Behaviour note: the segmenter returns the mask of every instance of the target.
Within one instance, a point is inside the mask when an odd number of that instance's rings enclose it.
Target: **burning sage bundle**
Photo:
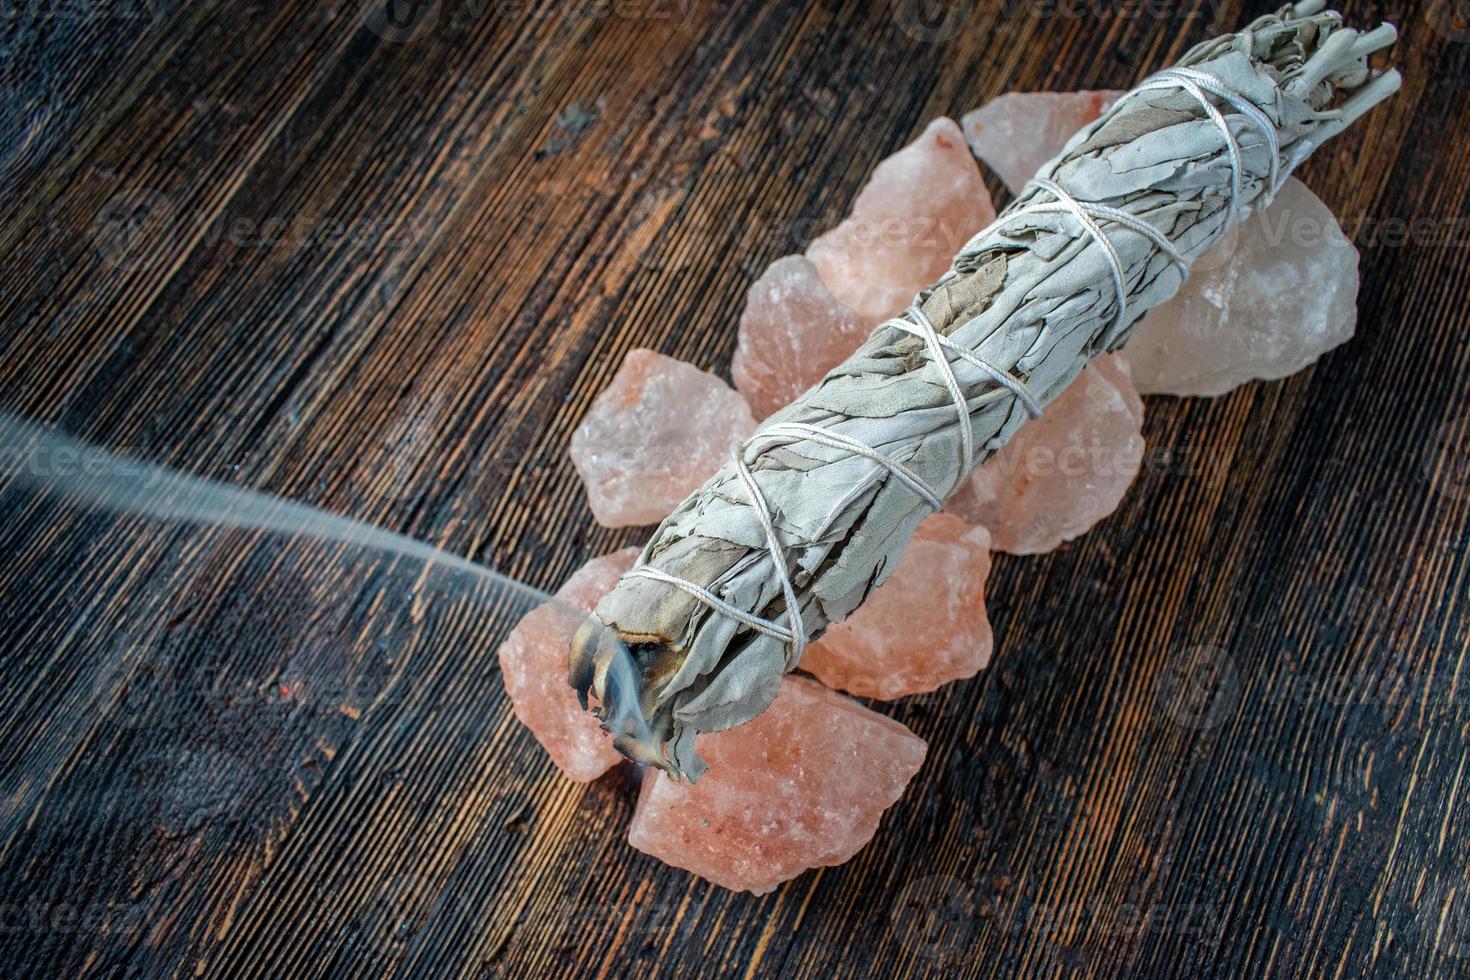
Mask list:
[[[1370,70],[1366,60],[1396,37],[1390,25],[1363,33],[1343,27],[1340,15],[1307,1],[1195,47],[1175,66],[1147,79],[1068,143],[994,223],[963,246],[945,277],[919,294],[905,314],[879,325],[861,348],[734,450],[731,461],[669,516],[573,644],[570,679],[584,700],[593,693],[603,719],[646,718],[638,731],[604,720],[624,754],[694,780],[703,771],[694,736],[743,723],[767,708],[808,642],[853,612],[893,568],[918,523],[978,465],[1072,381],[1092,357],[1122,347],[1140,316],[1175,293],[1197,257],[1250,207],[1266,202],[1301,160],[1399,87],[1398,73]],[[622,651],[603,626],[632,650],[636,677],[628,678]]]

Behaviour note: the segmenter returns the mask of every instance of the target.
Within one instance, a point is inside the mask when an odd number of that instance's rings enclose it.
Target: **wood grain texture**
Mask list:
[[[1456,5],[1347,3],[1350,21],[1399,23],[1405,92],[1301,171],[1363,249],[1358,337],[1302,374],[1212,400],[1151,399],[1148,465],[1117,516],[1042,559],[998,558],[990,584],[998,657],[982,677],[881,708],[930,741],[930,759],[871,844],[846,866],[807,874],[763,898],[728,894],[630,850],[622,840],[637,788],[623,772],[584,787],[563,781],[508,709],[493,650],[524,606],[365,551],[97,515],[0,486],[0,939],[7,976],[226,976],[1456,976],[1470,971],[1470,829],[1467,824],[1470,470],[1470,34]],[[649,346],[726,374],[744,289],[764,266],[837,221],[874,165],[939,114],[958,115],[1005,90],[1126,87],[1202,38],[1266,10],[1266,3],[724,3],[654,0],[623,4],[460,2],[419,4],[406,39],[366,28],[360,3],[67,3],[7,10],[0,280],[0,407],[158,462],[301,500],[410,534],[551,589],[586,558],[641,540],[594,525],[565,452],[570,433],[630,347]]]

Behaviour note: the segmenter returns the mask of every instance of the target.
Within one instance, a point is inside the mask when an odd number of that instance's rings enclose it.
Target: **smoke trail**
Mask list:
[[[453,569],[538,602],[550,599],[549,595],[469,560],[407,536],[266,493],[238,488],[212,480],[186,475],[113,453],[0,412],[0,451],[4,452],[0,476],[14,477],[22,484],[98,509],[155,518],[159,520],[211,524],[293,535],[302,534],[329,541],[369,547]]]
[[[304,536],[384,551],[468,575],[479,584],[539,605],[548,604],[580,623],[586,613],[550,595],[489,568],[407,536],[263,492],[243,489],[208,479],[186,475],[116,454],[0,411],[0,478],[11,478],[21,485],[58,496],[69,502],[107,511],[158,519]],[[637,707],[636,695],[617,699],[618,717],[612,720],[615,729],[648,738],[648,726]],[[619,650],[612,663],[622,690],[637,691],[631,652],[614,638]]]

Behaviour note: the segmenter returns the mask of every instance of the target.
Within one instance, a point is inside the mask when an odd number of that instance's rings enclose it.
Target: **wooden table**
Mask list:
[[[1088,536],[1043,558],[998,557],[989,593],[999,650],[988,672],[933,695],[881,706],[929,741],[929,760],[871,844],[846,866],[806,874],[762,898],[727,893],[631,850],[622,839],[637,793],[627,773],[582,786],[562,780],[508,708],[494,655],[517,604],[368,551],[101,515],[9,486],[1,503],[0,938],[7,976],[356,976],[729,975],[1450,976],[1470,972],[1467,680],[1470,477],[1470,191],[1470,38],[1455,7],[1349,3],[1350,21],[1397,20],[1405,92],[1302,169],[1363,251],[1357,337],[1304,373],[1214,399],[1150,399],[1150,462],[1119,512]],[[625,5],[421,2],[402,30],[369,30],[355,3],[117,3],[8,13],[0,406],[94,443],[399,530],[550,589],[586,559],[644,537],[595,526],[565,451],[570,433],[631,348],[645,345],[726,374],[744,290],[761,268],[841,218],[872,167],[940,114],[957,115],[1008,89],[1124,88],[1210,34],[1269,9],[1266,3],[852,5],[630,0]]]

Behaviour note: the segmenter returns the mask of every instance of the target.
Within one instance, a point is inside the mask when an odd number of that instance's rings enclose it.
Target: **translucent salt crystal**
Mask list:
[[[1006,93],[962,117],[961,124],[964,135],[974,153],[997,173],[1012,191],[1016,192],[1046,163],[1059,154],[1069,139],[1083,127],[1097,119],[1124,92],[1108,90],[1053,93]]]
[[[771,707],[751,721],[728,731],[698,735],[697,749],[711,767],[696,784],[677,783],[650,769],[629,830],[629,842],[639,850],[729,889],[765,893],[810,867],[841,865],[873,837],[883,811],[896,801],[923,761],[927,744],[902,725],[806,678],[787,675]]]
[[[849,218],[812,242],[806,253],[837,300],[855,311],[870,326],[903,310],[919,290],[932,284],[946,270],[959,247],[995,218],[995,211],[976,164],[956,123],[944,116],[933,120],[915,141],[878,164],[853,206]]]
[[[1047,552],[1083,533],[1115,510],[1141,466],[1143,449],[1143,404],[1130,379],[1128,363],[1115,353],[1094,359],[1068,388],[1047,407],[1043,418],[1027,422],[1001,450],[980,466],[946,504],[946,509],[990,530],[994,549],[1020,555]]]
[[[988,664],[993,648],[993,635],[984,604],[984,590],[991,563],[988,532],[982,527],[972,527],[953,514],[939,513],[924,519],[892,573],[848,619],[831,627],[824,636],[805,651],[799,665],[828,685],[865,697],[892,698],[934,690],[945,683],[972,676]]]
[[[571,458],[584,483],[595,519],[608,528],[656,523],[717,470],[735,444],[753,432],[756,423],[744,398],[719,378],[679,360],[642,348],[630,351],[607,390],[598,397],[571,440]]]
[[[788,404],[854,351],[866,337],[870,327],[852,310],[838,301],[823,283],[815,266],[805,256],[791,255],[774,261],[748,291],[731,370],[737,390],[744,394],[757,418],[764,418]]]
[[[1140,392],[1186,395],[1217,395],[1253,379],[1277,379],[1294,373],[1353,336],[1357,317],[1358,253],[1329,210],[1302,182],[1290,177],[1272,204],[1250,217],[1196,261],[1191,277],[1173,299],[1149,312],[1128,342],[1127,351]]]
[[[597,602],[615,586],[620,576],[632,566],[640,549],[629,548],[591,560],[578,569],[556,593],[556,599],[533,610],[521,620],[497,651],[504,683],[517,716],[532,732],[561,771],[570,779],[583,782],[593,780],[621,760],[594,716],[581,708],[568,680],[568,657],[572,637]]]

